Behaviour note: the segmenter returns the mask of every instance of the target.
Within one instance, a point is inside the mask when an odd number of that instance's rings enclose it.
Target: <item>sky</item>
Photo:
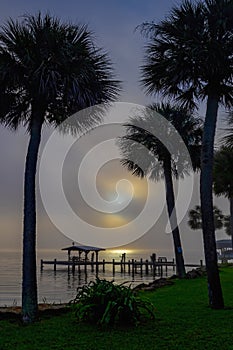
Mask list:
[[[145,43],[139,32],[134,29],[144,21],[161,20],[175,2],[169,0],[157,1],[152,0],[140,1],[134,0],[121,1],[94,0],[76,1],[15,1],[0,2],[0,22],[1,26],[10,16],[14,19],[26,13],[34,14],[39,11],[45,12],[49,11],[51,15],[56,15],[62,20],[76,23],[87,24],[94,34],[96,44],[107,51],[113,63],[117,78],[122,81],[122,91],[119,101],[124,102],[145,105],[153,100],[145,96],[139,84],[140,74],[139,67],[143,61],[143,47]],[[96,185],[101,196],[107,201],[118,200],[119,209],[117,214],[97,214],[86,204],[81,195],[79,189],[74,190],[77,166],[80,162],[81,157],[95,146],[107,139],[112,139],[118,135],[102,128],[96,131],[84,141],[80,141],[76,151],[67,163],[67,170],[70,164],[76,164],[70,171],[66,170],[67,177],[64,187],[74,212],[84,220],[95,226],[108,228],[119,227],[137,217],[145,205],[148,186],[150,186],[154,205],[148,211],[144,221],[149,221],[156,211],[158,202],[164,202],[164,183],[149,184],[130,175],[119,163],[119,159],[111,160],[103,165],[98,172],[96,179]],[[21,249],[22,243],[23,181],[25,154],[27,149],[28,136],[23,127],[14,133],[0,126],[0,177],[0,249]],[[48,216],[42,202],[41,194],[39,189],[37,194],[38,208],[38,241],[37,245],[39,249],[59,249],[73,241],[61,233]],[[144,236],[127,245],[127,247],[168,251],[172,251],[172,238],[170,234],[164,234],[167,223],[166,207],[164,207],[155,223]],[[180,225],[182,241],[186,252],[196,251],[201,257],[203,250],[201,232],[192,231],[187,227],[187,214]],[[199,191],[198,176],[194,177],[194,189],[189,208],[199,203]],[[40,159],[51,132],[45,128],[40,149]],[[132,197],[129,182],[133,185],[134,191],[131,204],[122,212],[121,207],[122,203]],[[218,198],[217,203],[227,215],[228,209],[228,202],[222,198]],[[117,198],[116,184],[122,179],[127,179],[128,183],[121,184],[120,194]],[[52,183],[57,174],[51,174],[49,179]],[[93,197],[93,188],[85,191]],[[225,237],[223,231],[217,234],[219,238]],[[92,181],[87,176],[85,180],[87,185]]]

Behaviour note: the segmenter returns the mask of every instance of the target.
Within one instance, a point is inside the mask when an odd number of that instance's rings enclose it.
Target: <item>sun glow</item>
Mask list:
[[[125,254],[123,253],[129,254],[133,252],[133,250],[127,249],[114,249],[109,251],[111,252],[109,253],[117,254],[121,254],[119,255]]]
[[[110,214],[112,215],[107,215],[103,216],[101,221],[103,226],[106,227],[118,227],[124,225],[126,225],[129,221],[130,220],[126,218],[121,215],[115,214]]]

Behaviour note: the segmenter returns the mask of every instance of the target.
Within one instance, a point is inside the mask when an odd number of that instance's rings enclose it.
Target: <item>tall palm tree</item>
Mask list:
[[[125,166],[134,174],[142,177],[147,176],[149,179],[157,181],[164,177],[166,192],[166,200],[169,219],[171,223],[178,277],[185,278],[185,270],[182,246],[180,236],[179,228],[177,224],[173,181],[173,177],[177,178],[192,171],[183,157],[182,152],[175,150],[172,155],[159,138],[155,136],[159,132],[163,138],[164,136],[172,141],[172,131],[165,126],[166,130],[162,130],[164,127],[163,123],[158,124],[155,112],[154,114],[149,111],[155,111],[168,120],[176,129],[183,140],[190,153],[193,163],[193,168],[196,170],[200,165],[200,145],[202,134],[201,124],[199,119],[195,118],[183,108],[166,104],[158,105],[154,104],[141,116],[135,117],[130,119],[130,123],[126,124],[126,135],[120,138],[118,142],[123,159],[121,163]],[[144,146],[149,151],[146,155],[143,151]]]
[[[226,146],[222,146],[219,150],[215,152],[214,165],[213,181],[214,189],[215,194],[218,196],[222,195],[228,198],[230,203],[230,219],[229,224],[230,232],[232,239],[232,250],[233,248],[233,150]],[[228,222],[226,218],[226,224]]]
[[[201,178],[201,186],[200,184],[204,246],[208,281],[209,303],[212,308],[223,308],[224,304],[217,263],[216,245],[214,229],[212,182],[215,131],[219,105],[231,106],[233,101],[233,57],[232,53],[233,37],[233,0],[206,0],[193,3],[189,0],[185,0],[181,5],[175,6],[167,17],[159,23],[144,23],[141,27],[142,32],[149,40],[146,50],[145,63],[142,67],[142,83],[147,93],[171,97],[192,108],[196,107],[198,101],[205,100],[207,105],[204,126],[202,145]]]
[[[28,323],[35,319],[37,312],[36,252],[36,211],[35,178],[42,127],[45,122],[54,126],[58,125],[73,113],[92,105],[114,100],[118,94],[119,84],[113,77],[112,67],[108,57],[102,50],[95,47],[91,34],[87,27],[63,23],[58,19],[47,14],[39,14],[26,16],[20,21],[10,19],[1,29],[0,34],[0,84],[3,98],[12,100],[2,117],[6,125],[15,129],[21,124],[25,125],[30,136],[25,167],[24,196],[23,247],[23,269],[22,306],[23,320]],[[99,116],[92,116],[86,121],[89,125],[99,122]]]

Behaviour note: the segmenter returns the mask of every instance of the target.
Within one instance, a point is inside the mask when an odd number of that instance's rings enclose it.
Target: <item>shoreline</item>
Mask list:
[[[69,303],[53,304],[44,303],[40,303],[39,305],[38,303],[38,316],[46,315],[50,316],[57,315],[67,312],[71,309],[68,308]],[[9,306],[5,307],[0,307],[0,321],[5,320],[13,319],[20,320],[21,318],[21,313],[22,307],[20,306]]]

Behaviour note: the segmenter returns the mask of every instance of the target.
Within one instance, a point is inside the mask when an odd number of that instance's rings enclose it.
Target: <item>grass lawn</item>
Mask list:
[[[175,285],[165,287],[153,292],[143,292],[142,296],[150,299],[157,308],[156,320],[148,322],[135,328],[102,330],[97,327],[77,323],[72,313],[68,313],[57,316],[44,316],[41,321],[29,326],[23,326],[14,320],[0,321],[0,350],[46,350],[73,350],[77,349],[84,350],[92,350],[101,349],[116,350],[170,349],[189,350],[194,349],[229,350],[233,349],[232,327],[233,323],[233,267],[221,268],[221,278],[226,308],[225,310],[212,310],[208,307],[206,278],[201,278],[190,280],[175,281]]]

